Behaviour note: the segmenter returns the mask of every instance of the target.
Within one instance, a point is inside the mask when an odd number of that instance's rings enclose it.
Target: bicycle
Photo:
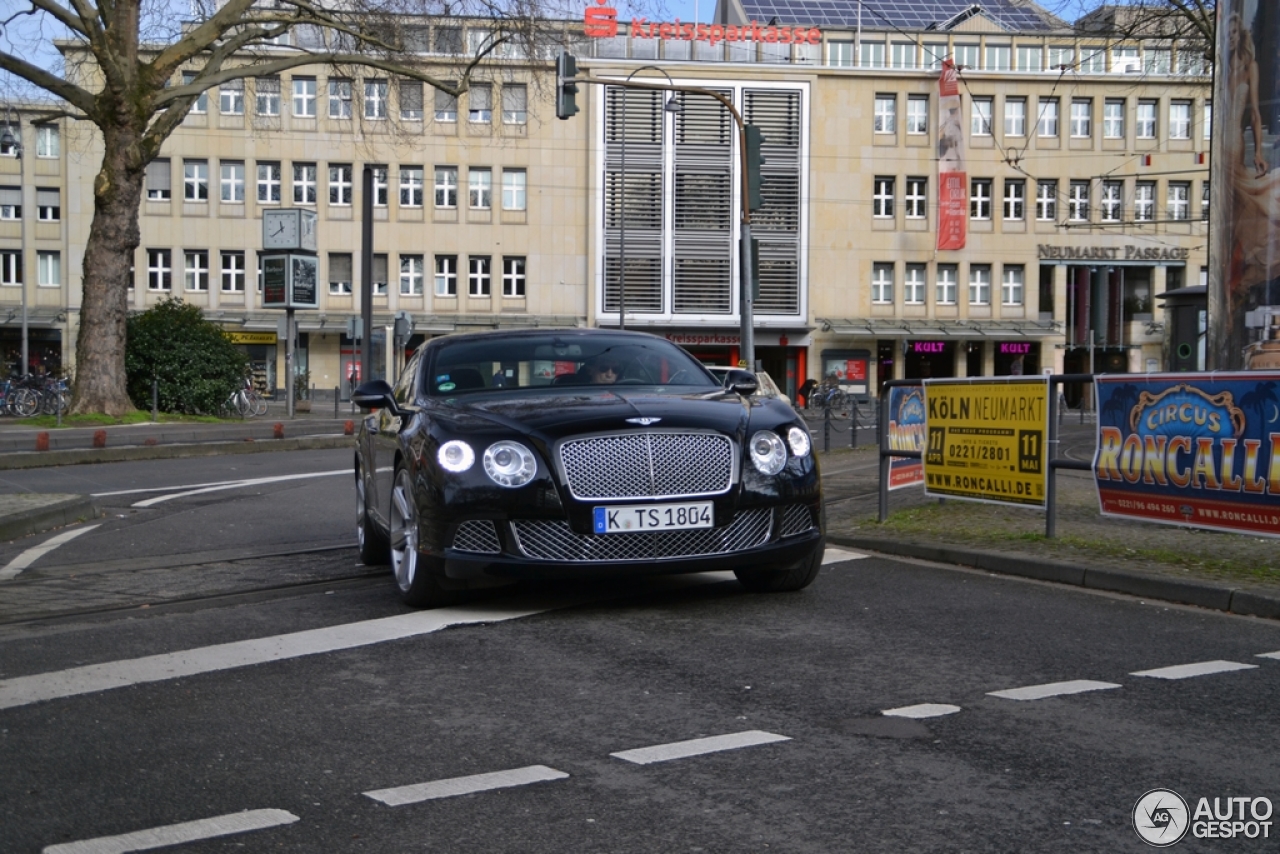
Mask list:
[[[221,406],[219,414],[223,417],[230,417],[233,412],[242,418],[265,415],[267,411],[267,404],[265,398],[253,386],[250,380],[246,380],[243,386],[235,390]]]

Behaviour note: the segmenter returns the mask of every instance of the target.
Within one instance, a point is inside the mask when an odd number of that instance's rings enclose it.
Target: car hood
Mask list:
[[[601,389],[575,389],[572,393],[540,395],[481,394],[445,399],[439,402],[433,417],[450,421],[455,429],[462,431],[500,425],[520,433],[532,433],[549,442],[573,435],[635,429],[707,429],[741,438],[745,436],[751,408],[743,398],[731,392],[706,392],[684,395],[638,390]]]

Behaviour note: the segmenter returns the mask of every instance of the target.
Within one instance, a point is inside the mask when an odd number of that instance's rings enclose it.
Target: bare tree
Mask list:
[[[1129,0],[1125,2],[1099,2],[1095,5],[1082,3],[1077,0],[1052,0],[1042,4],[1060,16],[1075,19],[1076,29],[1084,33],[1104,35],[1118,40],[1133,39],[1176,39],[1202,45],[1206,62],[1211,64],[1213,59],[1216,0]]]
[[[204,91],[235,80],[268,76],[302,66],[368,67],[415,80],[455,96],[468,90],[474,73],[506,45],[520,45],[523,56],[545,56],[551,36],[535,0],[185,0],[194,16],[179,21],[172,0],[10,0],[0,51],[0,70],[54,97],[42,121],[63,117],[91,123],[100,135],[104,154],[93,185],[94,213],[83,261],[83,291],[72,412],[120,415],[133,409],[125,388],[125,330],[132,261],[140,242],[139,211],[146,168]],[[446,63],[415,62],[414,53],[427,24],[444,20],[483,19],[491,35],[473,50]],[[34,44],[11,33],[25,27],[25,32],[55,44],[64,57],[62,74],[33,59]]]

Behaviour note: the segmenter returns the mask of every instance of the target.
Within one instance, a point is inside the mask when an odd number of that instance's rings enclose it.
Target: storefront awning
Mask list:
[[[943,338],[950,337],[958,339],[1029,337],[1049,337],[1062,334],[1062,323],[1055,321],[1018,320],[963,320],[880,318],[855,318],[849,319],[817,318],[822,331],[839,334],[880,338]]]

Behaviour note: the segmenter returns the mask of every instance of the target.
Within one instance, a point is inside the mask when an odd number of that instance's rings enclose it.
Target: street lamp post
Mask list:
[[[22,271],[21,292],[21,361],[19,376],[25,376],[29,371],[29,340],[27,290],[28,267],[25,263],[26,250],[25,241],[25,209],[20,217],[20,241],[19,258]],[[12,147],[20,165],[22,161],[23,147],[21,141],[21,124],[16,137],[6,117],[6,125],[0,136],[0,147]],[[25,183],[19,180],[19,192],[25,194]]]
[[[623,88],[621,93],[622,105],[622,116],[620,138],[619,254],[618,261],[619,307],[619,329],[625,329],[626,232],[626,222],[627,218],[626,199],[627,176],[626,171],[627,122],[627,106],[628,98],[627,89]],[[665,144],[665,113],[683,113],[683,108],[672,93],[665,103],[661,138]],[[646,65],[632,71],[625,80],[629,83],[636,74],[644,70],[652,70],[657,71],[666,77],[669,85],[674,87],[675,83],[666,71],[656,66]]]

